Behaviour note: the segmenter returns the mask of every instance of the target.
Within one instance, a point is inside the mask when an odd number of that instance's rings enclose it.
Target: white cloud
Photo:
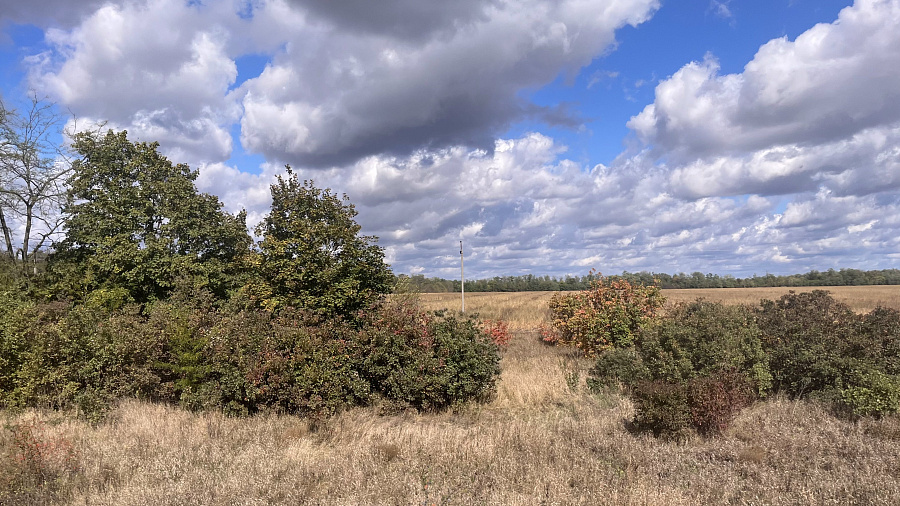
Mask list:
[[[208,12],[202,7],[192,7],[178,0],[150,0],[146,3],[105,4],[72,30],[48,29],[45,40],[53,50],[34,62],[30,75],[31,85],[41,93],[45,93],[72,109],[76,115],[105,120],[112,128],[127,129],[137,138],[157,140],[171,147],[171,153],[193,163],[205,160],[224,161],[231,155],[232,145],[228,125],[239,118],[239,107],[227,92],[237,75],[236,65],[226,52],[229,35],[217,19],[228,12]]]
[[[900,219],[885,219],[883,215],[900,211],[900,198],[884,201],[872,196],[837,196],[826,191],[793,200],[782,214],[776,214],[777,200],[756,195],[737,197],[706,197],[687,201],[669,194],[668,169],[637,158],[615,166],[583,167],[565,158],[563,148],[544,135],[532,134],[519,138],[499,140],[491,154],[459,146],[435,151],[421,151],[407,157],[373,156],[337,170],[296,169],[301,177],[315,178],[316,185],[347,193],[358,210],[364,234],[377,234],[397,272],[415,272],[452,277],[458,273],[458,240],[465,238],[467,272],[473,277],[523,273],[582,273],[592,267],[611,274],[624,270],[693,271],[745,274],[756,266],[779,264],[778,270],[797,272],[822,267],[823,259],[838,253],[859,262],[852,265],[874,265],[897,244],[895,231]],[[271,167],[261,176],[244,175],[224,165],[201,169],[200,187],[235,201],[248,193],[257,197],[240,201],[258,221],[268,209],[268,185],[277,170]],[[863,253],[854,251],[861,244],[867,245]]]
[[[673,230],[657,240],[655,246],[699,245],[694,257],[717,251],[742,266],[781,263],[779,270],[800,271],[820,266],[834,256],[842,266],[881,266],[898,241],[892,227],[896,226],[900,183],[900,31],[900,0],[858,0],[853,6],[843,9],[835,23],[816,25],[792,41],[782,38],[766,42],[740,74],[721,75],[715,56],[709,55],[701,62],[691,62],[657,85],[655,101],[628,123],[647,148],[639,155],[642,160],[653,160],[667,182],[659,187],[683,204],[655,217],[657,224],[671,223]],[[684,213],[719,217],[707,222],[697,218],[701,228],[693,231],[677,230],[688,221]],[[778,196],[784,212],[772,215],[772,205],[760,205],[759,198]],[[747,200],[732,208],[725,204],[727,199]],[[690,210],[692,201],[703,204]]]
[[[374,9],[361,0],[346,2],[268,0],[190,5],[179,0],[135,0],[86,9],[46,34],[50,52],[32,57],[32,83],[73,109],[81,119],[106,118],[114,128],[128,128],[134,137],[160,141],[169,157],[200,167],[199,188],[220,195],[232,213],[246,207],[252,226],[269,210],[269,186],[286,161],[302,176],[349,196],[359,210],[363,233],[379,235],[396,270],[449,277],[458,273],[458,239],[466,238],[467,270],[473,277],[525,273],[581,273],[593,266],[608,274],[622,270],[693,271],[745,274],[771,265],[786,273],[833,266],[882,267],[900,247],[900,86],[900,0],[863,0],[841,12],[838,22],[816,26],[792,41],[780,38],[763,45],[742,73],[722,75],[714,55],[685,66],[656,86],[656,100],[628,123],[646,149],[622,154],[614,163],[593,166],[567,158],[565,146],[537,132],[508,139],[495,138],[510,122],[526,118],[566,122],[566,112],[527,105],[522,96],[566,72],[572,75],[614,45],[615,29],[644,21],[658,6],[657,0],[560,0],[429,2],[390,0]],[[230,161],[233,126],[240,124],[243,145],[267,156],[261,175],[242,172]],[[255,52],[271,59],[259,75],[238,76],[237,58]]]
[[[95,10],[80,11],[78,24],[47,30],[48,52],[31,57],[31,85],[83,116],[108,120],[112,126],[177,147],[193,161],[224,162],[231,153],[230,126],[240,121],[242,144],[272,160],[307,166],[345,165],[368,155],[385,153],[404,155],[419,149],[461,145],[492,148],[495,135],[516,120],[531,117],[554,123],[575,123],[564,109],[540,107],[524,102],[519,93],[546,84],[562,72],[575,73],[615,43],[615,29],[644,22],[658,6],[658,0],[617,0],[601,3],[585,0],[529,0],[525,3],[506,0],[469,0],[462,2],[392,0],[378,3],[270,0],[193,3],[180,0],[123,0],[106,3]],[[255,52],[272,59],[259,76],[243,76],[239,89],[231,90],[237,81],[236,58]]]
[[[732,18],[733,14],[730,8],[731,0],[710,0],[710,10],[716,15],[723,18]]]
[[[401,28],[382,19],[383,25],[373,26],[362,11],[352,15],[330,2],[325,23],[314,16],[326,7],[315,1],[305,25],[289,33],[285,49],[259,77],[245,84],[242,142],[258,152],[299,165],[340,165],[377,152],[403,155],[421,148],[439,148],[456,145],[492,147],[494,135],[514,121],[532,114],[553,121],[568,121],[563,113],[523,104],[518,92],[551,82],[560,72],[575,73],[614,43],[615,29],[644,21],[658,5],[657,0],[620,0],[603,4],[584,0],[507,2],[499,1],[469,2],[446,23],[424,27],[431,31],[424,34],[414,26],[417,11],[405,2],[389,2],[389,6],[411,8]],[[436,2],[432,7],[447,11],[448,2]],[[364,25],[366,30],[352,29]]]
[[[709,156],[750,152],[788,144],[806,145],[836,142],[870,128],[896,124],[900,119],[900,10],[898,0],[859,0],[851,7],[845,8],[834,23],[817,25],[791,41],[784,38],[773,40],[763,45],[741,74],[720,75],[718,62],[712,57],[687,65],[656,87],[656,100],[630,121],[629,125],[643,141],[656,147],[672,160],[683,162]]]

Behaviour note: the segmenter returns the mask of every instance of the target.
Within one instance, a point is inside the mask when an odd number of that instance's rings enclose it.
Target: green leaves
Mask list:
[[[56,252],[50,257],[51,293],[80,298],[100,288],[125,288],[133,301],[142,302],[164,299],[173,291],[177,278],[191,278],[197,286],[209,288],[216,296],[223,298],[240,283],[241,263],[248,253],[251,241],[246,229],[246,214],[242,212],[235,216],[224,212],[217,196],[199,193],[194,184],[197,173],[184,164],[174,165],[157,151],[158,143],[132,143],[127,138],[127,132],[109,132],[104,137],[90,132],[75,135],[74,147],[82,157],[73,164],[73,174],[69,181],[69,204],[64,207],[66,238],[55,246]]]
[[[303,308],[328,316],[340,316],[352,319],[355,313],[390,291],[393,279],[390,269],[384,262],[383,250],[375,244],[376,238],[358,235],[361,227],[355,221],[356,211],[345,194],[342,199],[328,189],[323,190],[315,187],[312,181],[300,181],[288,166],[286,178],[279,176],[277,182],[271,186],[272,200],[271,212],[256,230],[263,238],[259,245],[258,280],[248,287],[248,291],[265,307],[272,310],[287,307]]]

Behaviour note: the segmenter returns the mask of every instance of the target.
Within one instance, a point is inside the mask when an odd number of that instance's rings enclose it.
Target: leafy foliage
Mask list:
[[[491,337],[495,344],[501,347],[507,347],[511,339],[508,323],[502,320],[488,320],[483,320],[482,324],[484,329]]]
[[[365,405],[380,397],[395,405],[427,410],[439,410],[489,398],[499,373],[499,348],[476,319],[424,313],[414,305],[402,304],[370,308],[353,324],[341,318],[326,318],[306,311],[285,309],[275,314],[266,311],[216,308],[202,292],[189,299],[178,292],[170,301],[158,301],[143,309],[133,303],[111,311],[102,305],[59,303],[34,304],[7,298],[0,309],[0,325],[4,330],[0,347],[0,363],[6,366],[0,373],[0,406],[44,406],[56,408],[77,408],[90,419],[99,419],[114,400],[125,396],[172,402],[190,409],[220,409],[232,414],[248,414],[266,410],[325,416],[350,406]]]
[[[708,376],[722,369],[733,369],[745,372],[752,381],[757,395],[764,396],[772,386],[768,365],[768,358],[762,346],[761,333],[755,322],[754,315],[750,309],[742,306],[729,306],[700,299],[693,302],[676,304],[667,311],[667,317],[645,330],[640,336],[637,349],[645,365],[652,373],[653,378],[671,381],[683,381],[698,377]]]
[[[590,371],[590,376],[587,380],[588,387],[596,393],[608,387],[619,386],[629,387],[639,382],[651,379],[651,373],[641,356],[635,348],[611,348],[600,354],[594,366]]]
[[[631,347],[641,327],[653,319],[664,303],[664,298],[656,286],[633,285],[625,280],[612,280],[601,277],[593,281],[589,290],[572,294],[556,293],[549,302],[552,319],[550,328],[543,331],[544,341],[577,347],[587,356],[594,356],[611,347]]]
[[[796,398],[813,398],[831,405],[837,413],[854,417],[886,415],[900,411],[900,378],[897,367],[900,348],[900,312],[880,307],[865,315],[857,315],[822,290],[806,293],[790,293],[775,301],[763,300],[757,308],[714,304],[701,300],[672,307],[663,320],[642,330],[632,355],[626,350],[606,352],[600,356],[589,383],[603,385],[619,380],[627,386],[637,407],[634,425],[636,429],[671,435],[685,429],[684,410],[691,412],[691,427],[703,434],[715,434],[722,431],[740,409],[774,389]],[[660,392],[671,392],[673,397],[663,399]],[[653,382],[639,381],[648,376]]]
[[[682,383],[676,383],[659,380],[638,382],[633,388],[631,397],[635,405],[635,414],[631,423],[632,430],[639,432],[651,432],[654,436],[669,438],[680,438],[685,436],[691,428],[691,415],[686,386]]]
[[[740,410],[750,405],[757,397],[753,382],[744,374],[735,369],[726,369],[717,371],[709,376],[699,377],[693,379],[687,383],[688,402],[690,409],[693,427],[702,435],[716,435],[727,429]]]
[[[707,436],[719,434],[729,426],[737,414],[755,400],[752,384],[744,374],[733,370],[720,370],[708,376],[694,378],[688,381],[669,381],[665,380],[641,381],[635,384],[631,390],[631,396],[635,406],[635,415],[630,425],[635,432],[652,432],[656,437],[679,438],[687,436],[691,430]]]
[[[423,311],[414,303],[390,301],[367,324],[364,331],[362,373],[382,397],[395,404],[427,410],[433,410],[456,406],[470,400],[485,400],[491,396],[500,371],[498,346],[491,335],[474,318],[461,318],[443,313],[430,314]]]
[[[764,345],[769,356],[776,389],[795,397],[804,396],[811,392],[840,388],[841,362],[850,357],[845,354],[846,349],[842,345],[852,333],[853,323],[857,318],[849,307],[836,301],[825,291],[817,290],[812,292],[790,293],[775,301],[763,301],[756,313],[758,323],[764,334]]]
[[[259,246],[260,252],[255,264],[260,279],[248,286],[249,293],[260,301],[263,307],[271,310],[289,307],[302,308],[327,316],[339,316],[352,318],[355,313],[367,307],[384,294],[389,293],[393,285],[393,275],[384,261],[383,250],[375,244],[375,237],[358,235],[361,227],[355,222],[356,210],[344,194],[343,200],[328,189],[323,190],[315,187],[312,181],[301,181],[287,166],[287,177],[278,176],[277,182],[271,186],[272,208],[256,232],[264,237]]]
[[[854,417],[868,416],[880,416],[900,411],[900,378],[888,375],[874,368],[866,370],[856,370],[852,375],[848,386],[841,391],[840,403]]]
[[[125,132],[110,132],[103,136],[91,133],[80,133],[75,136],[73,146],[81,156],[72,166],[68,203],[64,208],[66,237],[55,245],[55,252],[50,258],[52,293],[82,299],[97,289],[124,289],[132,301],[141,302],[164,299],[172,292],[179,278],[188,278],[198,287],[208,288],[219,297],[225,297],[229,290],[239,286],[240,260],[247,254],[251,241],[247,232],[244,212],[234,216],[224,212],[217,196],[198,193],[194,183],[198,173],[183,164],[175,165],[158,153],[158,143],[130,143]]]
[[[890,309],[878,308],[865,315],[856,315],[847,306],[836,301],[827,292],[818,290],[808,293],[790,293],[775,301],[763,301],[757,313],[757,319],[764,334],[764,345],[769,356],[775,387],[793,397],[812,397],[830,403],[854,416],[881,415],[897,411],[900,397],[900,312]]]

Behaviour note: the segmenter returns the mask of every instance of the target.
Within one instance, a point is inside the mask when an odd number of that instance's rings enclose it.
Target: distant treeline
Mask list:
[[[826,271],[813,270],[808,273],[779,276],[771,274],[741,278],[728,275],[722,276],[710,273],[704,274],[700,272],[671,274],[646,272],[631,273],[626,271],[619,275],[608,276],[612,278],[623,278],[633,283],[646,284],[656,284],[665,289],[706,288],[794,287],[823,286],[900,285],[900,270],[894,269],[864,271],[856,269],[830,269]],[[488,279],[467,280],[465,286],[466,292],[566,291],[587,289],[598,274],[560,277],[529,275],[516,276],[499,276]],[[460,292],[460,280],[449,280],[441,278],[428,278],[423,275],[400,275],[399,279],[408,281],[411,288],[425,293]]]

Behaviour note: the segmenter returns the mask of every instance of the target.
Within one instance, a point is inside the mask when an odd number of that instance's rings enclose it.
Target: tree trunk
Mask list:
[[[0,227],[2,229],[7,247],[7,254],[10,260],[14,260],[15,256],[13,246],[10,230],[7,223],[5,215],[3,211],[2,207],[0,207]]]
[[[30,234],[32,226],[33,210],[33,205],[29,203],[26,206],[26,215],[25,213],[26,220],[23,240],[22,253],[22,271],[25,276],[29,278],[28,265],[29,256],[31,256],[29,250]]]

